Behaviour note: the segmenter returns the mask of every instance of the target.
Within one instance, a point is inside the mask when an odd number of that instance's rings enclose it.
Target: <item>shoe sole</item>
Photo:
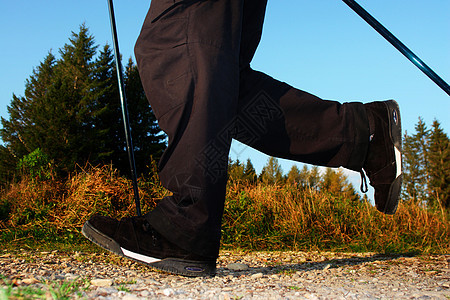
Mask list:
[[[116,254],[149,266],[155,269],[173,274],[191,277],[197,277],[214,276],[216,271],[216,264],[212,262],[194,261],[177,258],[168,258],[160,259],[133,252],[123,248],[113,239],[103,234],[90,224],[87,220],[82,228],[82,234],[93,243],[104,249]]]
[[[402,135],[401,122],[400,111],[398,103],[394,100],[391,100],[384,102],[386,106],[388,112],[389,122],[389,130],[391,141],[394,146],[394,151],[396,167],[396,177],[390,186],[387,200],[382,212],[386,214],[394,214],[396,211],[398,206],[402,183]]]

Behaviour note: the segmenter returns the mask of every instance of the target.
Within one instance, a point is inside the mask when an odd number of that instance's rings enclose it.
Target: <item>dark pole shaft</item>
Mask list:
[[[131,131],[129,121],[127,106],[127,102],[125,94],[121,61],[119,49],[115,20],[113,4],[112,0],[108,0],[112,34],[114,47],[115,59],[118,80],[121,105],[124,126],[125,130],[125,134],[128,156],[130,166],[133,185],[134,196],[136,208],[136,212],[138,216],[142,215],[140,207],[140,202],[137,181],[136,170],[133,145],[131,135]]]
[[[363,8],[353,0],[343,0],[343,1],[380,34],[405,56],[432,80],[440,87],[450,96],[450,89],[449,85],[407,47],[399,40],[395,36],[373,17]]]

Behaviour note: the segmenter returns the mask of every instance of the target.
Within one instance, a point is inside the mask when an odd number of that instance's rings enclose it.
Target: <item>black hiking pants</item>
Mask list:
[[[156,208],[145,216],[158,232],[177,245],[191,252],[208,257],[216,257],[218,253],[226,187],[228,156],[232,138],[263,152],[269,155],[317,165],[335,167],[341,166],[356,170],[362,168],[368,147],[369,133],[367,116],[362,103],[340,103],[333,101],[326,101],[251,69],[250,63],[260,40],[267,0],[153,0],[135,47],[135,53],[142,82],[148,99],[162,129],[168,136],[168,146],[159,163],[159,175],[162,183],[174,196],[163,198]]]

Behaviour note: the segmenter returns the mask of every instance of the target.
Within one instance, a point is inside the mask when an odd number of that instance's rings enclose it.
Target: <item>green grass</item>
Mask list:
[[[28,286],[21,286],[15,287],[12,281],[2,276],[0,279],[0,300],[7,299],[58,299],[63,300],[68,299],[72,299],[74,295],[81,297],[82,295],[82,291],[87,290],[89,284],[87,280],[59,281],[48,281],[42,282],[38,285]]]

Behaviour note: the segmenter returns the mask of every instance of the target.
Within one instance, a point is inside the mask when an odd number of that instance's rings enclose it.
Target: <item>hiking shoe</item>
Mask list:
[[[137,217],[125,218],[119,221],[112,218],[97,215],[90,218],[84,225],[82,230],[83,235],[91,241],[103,248],[114,253],[145,264],[153,268],[170,273],[180,275],[192,277],[205,276],[214,276],[216,269],[216,258],[206,258],[188,252],[180,248],[167,240],[156,232],[147,221],[144,217]]]
[[[375,190],[375,204],[377,209],[386,214],[394,214],[397,210],[402,182],[402,137],[400,113],[398,103],[393,100],[364,104],[368,115],[371,141],[370,140],[366,161],[363,168]]]

